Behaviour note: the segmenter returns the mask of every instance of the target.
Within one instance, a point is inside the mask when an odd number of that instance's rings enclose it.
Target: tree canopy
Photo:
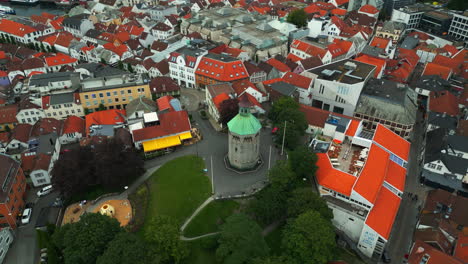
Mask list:
[[[290,166],[299,178],[308,178],[314,176],[317,169],[316,162],[317,162],[317,158],[316,154],[311,151],[307,146],[302,145],[289,152],[289,160]]]
[[[65,264],[81,264],[96,263],[97,258],[104,253],[109,242],[113,240],[116,235],[124,230],[120,227],[120,223],[116,219],[96,213],[86,213],[80,217],[80,221],[62,226],[55,231],[53,237],[53,242],[61,252]]]
[[[146,245],[139,237],[132,233],[125,232],[121,232],[115,236],[113,240],[108,244],[107,248],[101,256],[97,260],[96,264],[110,264],[121,263],[144,264],[151,263],[148,252],[148,249]]]
[[[451,0],[448,4],[447,6],[449,9],[456,10],[464,11],[468,9],[468,2],[465,0]]]
[[[285,140],[285,144],[286,148],[293,149],[298,146],[301,138],[305,133],[308,126],[304,113],[299,110],[299,105],[293,98],[289,97],[281,97],[274,103],[270,112],[269,113],[269,117],[273,122],[275,126],[279,128],[277,132],[276,143],[278,144],[282,144],[284,130],[286,127]]]
[[[275,163],[275,165],[269,170],[268,175],[269,179],[272,186],[275,186],[283,190],[291,190],[295,185],[297,181],[297,178],[295,174],[292,170],[288,162],[283,160],[280,160]]]
[[[289,13],[287,17],[287,22],[291,23],[295,25],[299,28],[303,27],[307,25],[307,14],[304,9],[298,9]]]
[[[288,217],[293,218],[298,216],[307,211],[312,210],[317,211],[323,217],[328,220],[332,220],[333,216],[332,210],[328,207],[325,201],[316,193],[309,187],[304,187],[293,190],[291,194],[287,201],[287,209]]]
[[[221,262],[227,264],[238,264],[249,263],[253,258],[262,257],[267,257],[269,249],[262,235],[260,226],[243,214],[235,214],[226,219],[225,223],[221,226],[221,232],[219,242],[219,246],[216,252],[217,259]]]
[[[248,212],[253,215],[256,221],[263,225],[267,225],[286,216],[286,201],[288,196],[287,192],[283,189],[279,187],[270,185],[265,188],[258,193],[249,203],[247,209]]]
[[[57,189],[67,198],[86,191],[97,185],[102,185],[113,189],[122,188],[130,183],[144,172],[144,164],[142,159],[134,150],[125,148],[122,144],[119,144],[115,139],[101,143],[94,148],[88,147],[80,147],[79,149],[61,154],[52,171],[52,182],[55,188]]]
[[[220,120],[219,120],[223,125],[224,126],[233,118],[238,114],[239,110],[239,102],[237,98],[232,98],[234,99],[229,99],[225,100],[220,103]]]
[[[185,241],[180,240],[180,235],[179,224],[171,217],[163,215],[159,215],[150,220],[148,227],[144,234],[145,240],[149,243],[149,247],[152,253],[153,259],[157,259],[161,263],[181,263],[190,253]]]
[[[322,217],[319,212],[310,210],[300,215],[296,219],[292,219],[287,223],[283,232],[282,245],[284,252],[284,256],[288,259],[288,263],[299,264],[325,264],[333,258],[336,245],[335,240],[335,235],[333,227],[330,221]]]

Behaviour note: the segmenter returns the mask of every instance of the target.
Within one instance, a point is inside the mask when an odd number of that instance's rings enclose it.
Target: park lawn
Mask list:
[[[185,262],[187,264],[217,264],[215,252],[217,250],[213,249],[207,249],[203,247],[200,243],[200,240],[196,240],[188,242],[190,247],[191,251],[190,255]]]
[[[282,233],[284,225],[280,225],[282,226],[279,226],[274,230],[269,233],[265,236],[265,240],[267,243],[270,249],[270,254],[273,255],[277,256],[281,255],[281,247]]]
[[[205,167],[203,160],[199,157],[191,155],[178,158],[168,162],[160,168],[147,180],[150,188],[150,196],[142,232],[151,218],[157,215],[164,215],[171,216],[182,224],[211,194],[211,184],[209,179],[203,171]]]
[[[194,237],[202,235],[219,231],[219,225],[223,223],[227,217],[229,217],[239,206],[238,202],[231,200],[220,200],[218,201],[213,201],[204,208],[189,224],[184,231],[184,235],[187,237]]]

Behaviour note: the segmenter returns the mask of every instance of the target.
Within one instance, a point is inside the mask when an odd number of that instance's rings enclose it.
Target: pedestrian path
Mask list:
[[[203,204],[198,207],[195,211],[185,222],[180,228],[181,232],[183,232],[187,226],[196,215],[207,205],[214,200],[212,195],[207,200],[205,200]]]

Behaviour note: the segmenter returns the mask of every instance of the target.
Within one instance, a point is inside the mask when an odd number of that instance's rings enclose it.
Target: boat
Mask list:
[[[10,0],[10,3],[15,4],[30,5],[34,5],[39,3],[39,0]]]
[[[69,6],[71,5],[71,1],[67,0],[55,0],[54,3],[58,6]]]
[[[16,14],[15,10],[8,6],[6,6],[0,5],[0,13],[5,14],[14,14],[12,15]]]

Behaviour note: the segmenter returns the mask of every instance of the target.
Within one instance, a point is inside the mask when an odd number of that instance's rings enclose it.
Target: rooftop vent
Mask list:
[[[355,63],[351,62],[347,61],[349,62],[347,62],[344,64],[344,68],[348,70],[354,70],[358,67],[357,66]]]

